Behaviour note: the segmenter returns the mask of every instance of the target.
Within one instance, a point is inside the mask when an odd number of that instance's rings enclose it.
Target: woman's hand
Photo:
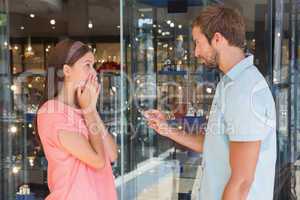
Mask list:
[[[97,101],[100,91],[100,85],[99,85],[97,77],[94,75],[89,75],[89,76],[84,86],[82,87],[77,88],[77,100],[80,107],[82,109],[86,112],[88,112],[92,111],[96,109],[96,105]]]

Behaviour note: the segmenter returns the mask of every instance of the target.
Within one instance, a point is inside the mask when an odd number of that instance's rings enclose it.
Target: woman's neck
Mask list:
[[[56,98],[58,101],[63,102],[63,103],[75,108],[78,108],[78,106],[75,100],[75,93],[74,89],[65,85],[64,85],[61,90],[58,94]]]

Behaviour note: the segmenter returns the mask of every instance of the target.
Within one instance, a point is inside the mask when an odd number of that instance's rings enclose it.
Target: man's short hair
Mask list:
[[[234,9],[226,7],[222,5],[213,5],[206,7],[201,11],[199,16],[193,21],[192,27],[199,27],[203,33],[207,38],[210,43],[215,33],[219,33],[223,35],[224,38],[228,41],[230,45],[239,47],[244,49],[245,39],[245,22],[243,17],[240,12]]]

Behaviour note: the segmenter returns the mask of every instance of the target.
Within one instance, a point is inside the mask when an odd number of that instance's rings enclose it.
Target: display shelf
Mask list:
[[[158,72],[159,75],[163,75],[174,76],[183,76],[187,75],[187,71],[183,70],[179,71],[166,71],[162,70]]]
[[[168,124],[172,125],[185,124],[192,125],[196,124],[201,125],[205,123],[206,123],[206,118],[202,116],[186,116],[178,118],[172,120],[168,120]]]

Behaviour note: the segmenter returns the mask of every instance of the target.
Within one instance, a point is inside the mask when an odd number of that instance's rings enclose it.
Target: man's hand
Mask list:
[[[167,120],[167,119],[166,115],[162,112],[158,110],[152,109],[146,111],[144,111],[143,114],[147,119],[149,121],[158,123],[159,122],[166,122]]]
[[[173,128],[169,127],[167,123],[167,120],[165,114],[158,110],[150,109],[152,110],[150,110],[143,112],[144,117],[146,118],[148,122],[148,126],[153,129],[159,134],[163,136],[168,136],[173,130]]]
[[[148,121],[148,125],[152,128],[159,134],[166,137],[196,152],[202,152],[203,148],[204,136],[204,134],[189,134],[182,130],[177,129],[172,127],[167,124],[167,117],[161,111],[157,110],[150,110],[143,112],[143,114]]]

